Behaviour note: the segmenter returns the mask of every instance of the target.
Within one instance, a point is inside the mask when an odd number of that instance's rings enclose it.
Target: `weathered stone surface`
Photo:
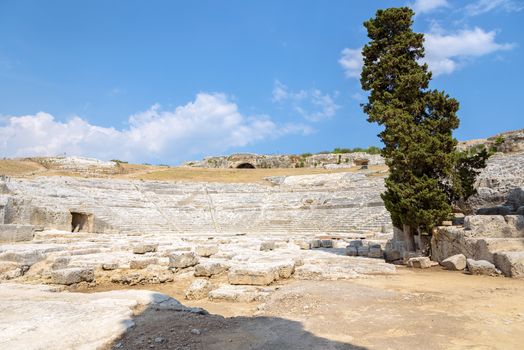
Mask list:
[[[362,256],[367,257],[369,253],[369,246],[359,246],[361,247],[357,247],[358,256]]]
[[[358,251],[357,247],[349,245],[349,246],[346,247],[346,255],[351,256],[358,256]]]
[[[218,253],[218,246],[216,245],[200,245],[196,247],[195,248],[195,253],[201,257],[209,257],[217,253]]]
[[[135,258],[130,261],[130,268],[133,269],[142,269],[146,268],[150,265],[157,264],[159,259],[155,258],[151,258],[147,257],[149,258]]]
[[[102,269],[107,271],[114,270],[118,269],[119,268],[119,264],[117,263],[103,263],[102,265]]]
[[[401,252],[398,250],[385,250],[384,253],[385,260],[388,262],[392,262],[402,260]]]
[[[333,241],[330,239],[322,239],[321,242],[321,247],[326,248],[333,248]]]
[[[69,285],[85,281],[86,282],[90,282],[94,280],[94,273],[93,269],[89,268],[82,268],[78,267],[76,268],[70,268],[55,270],[51,271],[51,283],[56,284]]]
[[[495,265],[505,276],[509,277],[520,278],[524,278],[524,251],[519,251],[517,252],[500,252],[494,254]]]
[[[33,225],[27,225],[5,224],[0,224],[0,242],[14,242],[31,241],[34,236],[35,230]]]
[[[470,273],[476,275],[482,275],[495,276],[500,275],[501,272],[495,266],[495,265],[485,260],[479,260],[467,259],[467,268]]]
[[[368,257],[373,258],[383,258],[384,256],[384,254],[380,245],[376,246],[370,246],[369,250]]]
[[[466,267],[466,257],[462,254],[458,254],[450,257],[442,261],[441,264],[445,269],[449,270],[460,271],[465,269]]]
[[[314,239],[310,241],[310,244],[311,248],[320,248],[321,246],[321,240],[317,239]]]
[[[130,327],[134,325],[133,312],[138,305],[175,310],[192,311],[173,299],[157,292],[141,290],[123,290],[94,293],[55,292],[56,287],[38,285],[0,284],[0,315],[0,338],[2,343],[1,348],[8,349],[38,350],[45,349],[76,349],[83,350],[104,348],[114,340],[118,338]]]
[[[496,207],[492,207],[482,208],[478,209],[476,213],[478,215],[502,215],[502,216],[506,215],[510,215],[512,211],[512,207],[506,206],[494,206]]]
[[[260,246],[260,251],[267,251],[274,250],[275,248],[275,242],[273,241],[265,241],[267,242],[262,242]]]
[[[228,285],[221,285],[220,287],[209,292],[208,295],[209,299],[213,301],[245,302],[263,301],[269,297],[271,291],[266,289],[262,289],[258,287],[250,286]]]
[[[158,243],[141,243],[133,245],[132,249],[134,254],[144,254],[150,252],[156,252],[158,248]]]
[[[169,255],[169,267],[174,268],[185,268],[197,265],[199,261],[198,257],[197,256],[194,252],[188,252],[186,253],[173,253]]]
[[[352,240],[351,242],[350,240],[349,246],[352,247],[356,247],[356,248],[364,246],[363,245],[363,244],[362,240]]]
[[[210,277],[227,271],[229,268],[228,266],[224,264],[219,262],[207,261],[203,261],[201,262],[195,266],[195,270],[194,275],[197,277]]]
[[[189,300],[198,300],[202,299],[207,298],[208,294],[213,288],[211,283],[206,279],[195,279],[191,284],[185,292],[185,298]]]
[[[311,249],[311,245],[310,242],[302,241],[304,240],[298,240],[300,241],[295,241],[295,244],[299,246],[299,248],[303,250],[307,250]]]
[[[274,281],[277,277],[274,267],[269,264],[259,263],[255,263],[244,267],[237,267],[231,268],[228,274],[228,280],[230,284],[237,285],[268,285]]]
[[[516,211],[516,215],[524,216],[524,206],[520,206]]]
[[[413,257],[408,260],[407,265],[410,267],[417,268],[421,268],[423,269],[431,267],[433,265],[429,257]]]

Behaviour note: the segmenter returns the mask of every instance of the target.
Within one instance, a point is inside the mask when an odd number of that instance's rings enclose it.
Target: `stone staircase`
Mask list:
[[[236,184],[111,180],[68,178],[64,177],[29,179],[13,179],[7,183],[11,197],[18,199],[18,205],[12,212],[26,212],[26,215],[11,215],[12,222],[23,221],[35,217],[34,212],[44,213],[38,224],[51,228],[68,228],[68,214],[73,211],[85,212],[93,215],[101,231],[115,231],[130,234],[166,233],[183,234],[236,234],[265,233],[273,235],[300,234],[325,234],[342,235],[351,233],[380,232],[391,227],[389,216],[380,199],[380,194],[383,189],[383,179],[375,177],[367,177],[362,174],[329,174],[300,176],[280,185],[270,184]],[[315,186],[303,185],[314,181]]]

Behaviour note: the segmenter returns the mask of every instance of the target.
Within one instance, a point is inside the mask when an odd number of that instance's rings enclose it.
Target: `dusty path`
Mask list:
[[[136,326],[115,343],[122,349],[239,349],[474,349],[522,349],[524,345],[524,280],[464,275],[460,273],[443,271],[436,267],[430,271],[416,271],[401,269],[398,275],[346,281],[293,281],[282,286],[267,303],[259,306],[252,304],[215,303],[207,301],[183,302],[187,305],[203,307],[212,315],[195,315],[150,309],[141,311],[135,318]],[[173,287],[171,295],[183,301],[180,289]],[[169,285],[161,287],[162,292],[169,292]]]

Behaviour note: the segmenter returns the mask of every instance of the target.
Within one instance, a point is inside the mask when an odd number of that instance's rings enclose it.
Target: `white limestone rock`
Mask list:
[[[109,343],[118,338],[134,325],[134,309],[140,305],[172,310],[191,311],[174,299],[157,292],[141,290],[122,290],[106,292],[88,293],[55,292],[56,288],[51,286],[5,283],[0,285],[0,329],[1,349],[10,349],[39,350],[44,349],[52,350],[71,349],[85,350],[105,348]]]
[[[85,281],[86,282],[92,282],[94,279],[94,273],[93,269],[89,268],[82,268],[78,267],[76,268],[70,268],[55,270],[51,271],[50,278],[51,276],[51,283],[56,284],[69,285]]]
[[[497,276],[501,274],[501,271],[496,268],[495,265],[485,260],[479,260],[467,259],[466,264],[467,262],[467,268],[470,273],[474,275],[480,275]]]
[[[195,253],[201,257],[209,257],[219,252],[217,251],[219,250],[217,245],[200,245],[195,247]]]
[[[143,254],[151,252],[156,252],[158,248],[158,243],[140,243],[132,245],[132,249],[134,254]]]
[[[157,258],[151,257],[148,257],[144,258],[135,258],[130,261],[130,269],[144,269],[151,265],[157,264],[158,260]]]
[[[197,265],[199,262],[198,256],[193,252],[189,252],[185,253],[171,253],[169,256],[169,267],[174,268],[185,268]]]
[[[459,271],[464,270],[466,267],[466,259],[465,255],[461,254],[456,254],[442,261],[441,264],[444,268],[448,270]]]
[[[258,287],[251,286],[231,285],[221,285],[220,287],[209,292],[208,295],[209,300],[214,301],[241,302],[245,302],[266,301],[272,291],[273,290],[266,289],[262,289]]]
[[[497,268],[501,270],[504,275],[508,277],[519,278],[524,278],[524,251],[519,251],[517,252],[499,252],[494,254],[494,261]]]
[[[203,261],[195,266],[195,271],[194,273],[195,277],[209,277],[220,274],[227,271],[229,268],[229,266],[220,262],[210,261]]]
[[[260,251],[270,251],[275,249],[275,242],[273,241],[265,241],[267,242],[262,242],[260,246]]]
[[[422,268],[420,269],[430,268],[432,265],[431,261],[429,257],[413,257],[413,258],[408,259],[407,266],[414,268]]]
[[[185,298],[189,300],[198,300],[206,298],[208,294],[213,288],[211,283],[206,279],[195,279],[191,284],[185,292]]]
[[[230,284],[237,285],[268,285],[274,281],[278,277],[274,267],[272,265],[264,263],[254,263],[243,267],[237,267],[231,268],[228,274],[228,280]]]

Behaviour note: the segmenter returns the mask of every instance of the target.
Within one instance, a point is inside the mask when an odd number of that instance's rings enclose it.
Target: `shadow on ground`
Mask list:
[[[199,313],[161,309],[153,305],[147,308],[133,318],[135,325],[124,334],[107,347],[107,349],[166,349],[189,350],[276,350],[280,349],[291,350],[365,350],[366,348],[322,338],[304,330],[301,323],[294,321],[276,317],[235,317],[227,318],[217,315],[208,314],[204,311]]]

